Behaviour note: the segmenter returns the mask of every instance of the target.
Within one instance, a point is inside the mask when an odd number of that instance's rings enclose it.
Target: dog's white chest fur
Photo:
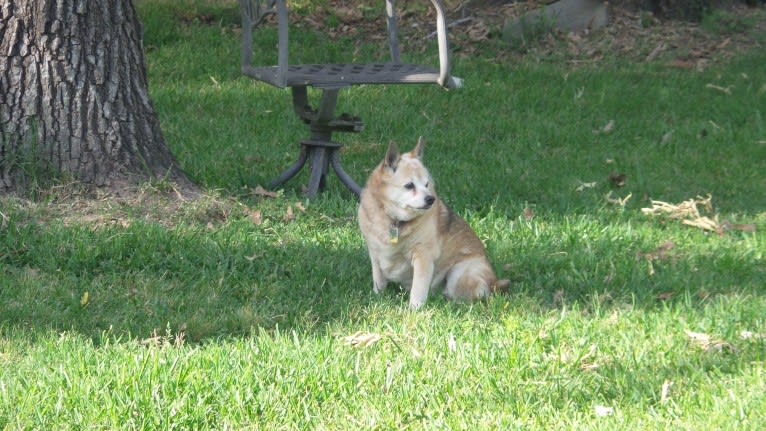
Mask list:
[[[374,251],[379,263],[381,272],[387,280],[398,283],[403,283],[408,289],[413,275],[412,262],[412,249],[406,248],[407,242],[400,239],[397,244],[391,244],[388,240],[387,235],[383,234],[387,237],[382,241],[377,241],[377,239],[370,241],[368,239],[368,244],[373,243]]]
[[[439,248],[435,242],[435,235],[429,231],[432,226],[421,226],[415,221],[398,226],[389,223],[385,220],[378,220],[369,231],[364,232],[365,239],[371,256],[375,256],[383,276],[389,281],[402,284],[405,289],[410,290],[413,277],[413,260],[420,255],[428,254],[430,259],[435,260],[439,258]],[[432,284],[437,284],[438,280],[433,280]]]

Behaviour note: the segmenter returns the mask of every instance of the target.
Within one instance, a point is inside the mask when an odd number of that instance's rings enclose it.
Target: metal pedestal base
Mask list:
[[[298,173],[309,160],[310,177],[306,192],[309,197],[314,197],[321,190],[325,188],[327,176],[331,167],[345,186],[357,196],[361,193],[361,188],[343,169],[340,163],[339,152],[342,144],[334,142],[302,141],[300,154],[298,160],[270,183],[270,188],[276,188],[298,174]]]
[[[306,193],[309,197],[313,197],[321,190],[325,188],[330,166],[345,186],[356,195],[360,194],[361,188],[343,169],[340,163],[340,151],[342,144],[331,140],[333,131],[346,132],[360,132],[363,128],[363,123],[359,118],[343,114],[336,118],[334,114],[339,88],[323,88],[319,110],[314,110],[308,103],[307,91],[305,86],[292,87],[293,104],[295,112],[309,127],[311,134],[311,139],[302,141],[299,159],[270,183],[270,188],[276,188],[292,178],[309,162],[310,178]]]

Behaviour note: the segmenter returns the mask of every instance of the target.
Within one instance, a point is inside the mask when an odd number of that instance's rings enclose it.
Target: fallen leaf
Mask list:
[[[528,207],[525,207],[523,213],[525,220],[530,220],[534,217],[534,213],[532,209]]]
[[[701,217],[699,210],[696,206],[701,205],[707,212],[712,211],[712,196],[710,195],[706,198],[702,198],[698,196],[696,199],[690,199],[677,204],[670,203],[656,200],[651,201],[653,207],[642,208],[641,212],[647,215],[666,215],[674,219],[688,219],[695,220]]]
[[[251,219],[255,225],[261,225],[262,221],[262,214],[260,210],[252,210],[249,215]]]
[[[648,272],[649,276],[653,276],[655,273],[653,262],[655,260],[665,260],[668,256],[668,252],[674,248],[675,244],[671,241],[667,241],[654,251],[648,252],[637,252],[637,258],[644,258],[647,262],[648,268]]]
[[[655,59],[659,53],[663,51],[665,48],[665,43],[661,42],[649,53],[644,61],[649,62]]]
[[[700,228],[704,230],[711,231],[719,231],[719,226],[717,222],[709,217],[702,216],[697,218],[693,219],[682,220],[682,224]]]
[[[354,347],[368,347],[382,339],[381,335],[374,333],[358,331],[353,334],[345,337],[344,338],[345,342],[350,345]]]
[[[626,174],[622,173],[619,174],[611,173],[609,175],[609,180],[613,185],[617,187],[621,187],[625,186]]]
[[[708,88],[720,91],[728,95],[731,95],[731,87],[733,86],[723,87],[710,83],[706,84],[706,88]]]
[[[334,9],[335,14],[339,21],[343,23],[350,24],[359,21],[363,18],[363,12],[358,8],[352,7],[340,6]]]
[[[255,188],[252,193],[258,196],[270,197],[275,198],[279,196],[280,195],[276,192],[269,191],[265,189],[261,186],[257,184]]]
[[[614,120],[610,120],[602,129],[602,132],[606,133],[611,132],[614,128],[615,123]]]
[[[654,297],[658,300],[663,301],[670,299],[673,295],[673,293],[671,292],[663,292],[658,294]]]
[[[306,211],[306,209],[303,204],[299,201],[295,203],[295,207],[300,211],[303,213],[307,212]]]
[[[727,230],[735,230],[744,232],[751,233],[756,231],[756,224],[735,224],[731,223],[727,220],[724,220],[720,225],[722,229]]]
[[[601,417],[612,415],[614,412],[614,408],[612,407],[596,405],[594,409],[596,416]]]
[[[604,197],[609,203],[621,206],[621,207],[625,207],[627,203],[632,197],[632,193],[630,193],[626,196],[624,198],[616,197],[616,198],[612,196],[612,191],[610,190],[608,194]]]
[[[594,188],[597,184],[597,182],[590,182],[586,183],[579,181],[579,186],[575,189],[577,192],[581,192],[585,190],[585,189]]]
[[[653,260],[647,260],[648,270],[648,274],[650,277],[654,275],[655,273],[654,267],[652,261]]]
[[[614,310],[610,315],[605,321],[607,323],[611,325],[618,323],[620,315],[618,310]]]
[[[557,305],[562,305],[564,301],[564,291],[563,289],[559,289],[554,293],[553,298],[553,303]]]
[[[638,254],[642,257],[652,260],[656,259],[663,260],[667,258],[669,251],[675,248],[675,244],[672,240],[667,240],[656,249],[650,252],[642,253]]]
[[[684,329],[686,336],[692,339],[695,343],[706,344],[710,342],[711,336],[702,332],[697,332],[691,331],[687,329]]]
[[[83,307],[87,305],[89,301],[89,292],[87,291],[85,291],[81,297],[80,301],[80,305]]]
[[[580,358],[580,369],[584,371],[591,371],[599,368],[601,366],[595,362],[587,361],[593,356],[594,356],[598,349],[597,345],[594,344],[590,346],[589,351]]]
[[[695,68],[696,64],[692,61],[681,59],[675,59],[668,64],[671,67],[685,69],[691,69]]]
[[[284,214],[283,219],[285,222],[289,222],[295,220],[295,215],[293,211],[292,206],[288,206],[285,215]]]
[[[740,333],[740,338],[744,340],[761,340],[765,338],[766,338],[766,335],[764,334],[755,333],[751,331],[746,330],[742,330]]]
[[[482,41],[488,39],[490,32],[488,28],[483,21],[480,20],[475,22],[468,30],[468,35],[471,41],[476,42]]]
[[[685,333],[692,341],[697,346],[708,352],[714,351],[721,352],[726,351],[730,353],[735,353],[736,349],[732,344],[720,339],[715,339],[708,334],[690,331],[685,329]]]
[[[705,350],[709,352],[712,351],[732,353],[736,353],[736,348],[730,343],[723,340],[718,339],[713,341]]]
[[[673,382],[666,379],[663,383],[661,390],[661,397],[660,402],[663,404],[667,402],[668,400],[670,387],[673,385]]]

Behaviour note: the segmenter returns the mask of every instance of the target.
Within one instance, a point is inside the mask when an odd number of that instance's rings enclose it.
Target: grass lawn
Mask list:
[[[449,93],[435,86],[357,87],[341,93],[339,110],[358,114],[367,122],[363,133],[336,137],[345,144],[342,159],[347,172],[360,183],[382,157],[391,139],[407,150],[421,134],[427,141],[425,158],[442,198],[471,224],[485,243],[499,275],[512,280],[510,293],[475,304],[452,303],[433,293],[423,310],[408,312],[406,296],[393,289],[375,296],[365,246],[356,226],[356,199],[332,176],[326,193],[309,201],[300,192],[305,173],[271,198],[255,191],[293,161],[307,130],[292,113],[289,92],[257,84],[239,74],[238,10],[235,2],[154,2],[140,0],[151,93],[168,143],[187,174],[206,191],[199,200],[178,202],[169,184],[156,180],[129,198],[87,197],[70,183],[37,192],[34,199],[0,198],[0,429],[629,429],[766,429],[766,62],[766,50],[754,49],[700,71],[667,67],[666,62],[632,63],[616,58],[581,66],[530,58],[515,63],[494,55],[454,56],[454,73],[466,80],[466,87]],[[349,52],[362,59],[379,46],[342,37],[334,46],[307,28],[291,32],[296,55],[311,61],[336,61]],[[674,213],[649,212],[658,200],[671,205]],[[694,202],[699,214],[680,215],[680,204]],[[266,46],[274,44],[274,31],[265,30]],[[757,31],[752,36],[763,46],[766,35]]]

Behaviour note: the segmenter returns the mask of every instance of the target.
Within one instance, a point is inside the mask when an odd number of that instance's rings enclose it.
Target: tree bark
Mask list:
[[[191,185],[167,147],[149,96],[142,42],[142,27],[132,1],[88,0],[3,0],[0,6],[0,193],[22,191],[41,176],[62,175],[100,187],[119,189],[152,178],[162,178],[179,183],[185,188]]]

